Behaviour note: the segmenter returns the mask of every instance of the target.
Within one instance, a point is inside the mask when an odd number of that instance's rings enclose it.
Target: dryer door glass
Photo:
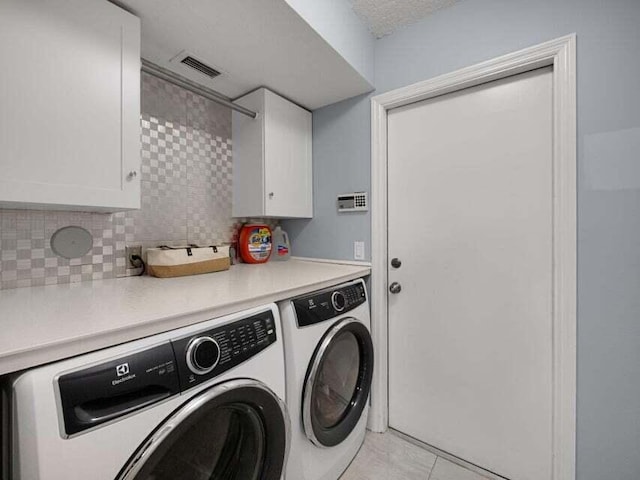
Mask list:
[[[331,428],[340,422],[349,409],[353,395],[356,391],[357,382],[360,369],[360,351],[357,340],[353,333],[347,331],[337,335],[329,345],[324,355],[321,368],[318,372],[317,379],[313,386],[312,399],[312,414],[322,428]]]
[[[118,478],[124,480],[247,480],[268,479],[279,480],[286,460],[288,429],[288,421],[282,402],[267,388],[253,380],[235,380],[209,389],[187,402],[166,420],[143,444],[133,456]]]
[[[370,390],[373,368],[373,347],[368,329],[360,322],[352,318],[346,318],[333,325],[321,340],[308,370],[303,397],[303,419],[305,431],[308,438],[318,445],[327,446],[337,445],[347,437],[359,422],[365,408]]]

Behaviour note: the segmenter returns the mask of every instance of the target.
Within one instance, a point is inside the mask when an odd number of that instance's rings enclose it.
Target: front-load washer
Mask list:
[[[357,453],[364,439],[368,412],[368,398],[371,386],[374,360],[373,348],[370,333],[370,315],[365,283],[360,279],[351,282],[279,303],[282,319],[285,345],[286,385],[286,400],[292,423],[292,435],[291,452],[286,470],[287,480],[336,480],[344,471]]]
[[[288,414],[283,401],[285,394],[284,362],[279,313],[275,303],[36,368],[13,377],[6,388],[11,426],[10,439],[11,478],[25,480],[234,480],[281,479],[288,451],[290,430]]]

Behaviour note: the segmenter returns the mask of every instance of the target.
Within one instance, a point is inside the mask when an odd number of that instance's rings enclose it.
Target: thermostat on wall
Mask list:
[[[367,192],[355,192],[354,193],[340,194],[337,198],[338,208],[338,212],[349,212],[368,211],[368,207]]]

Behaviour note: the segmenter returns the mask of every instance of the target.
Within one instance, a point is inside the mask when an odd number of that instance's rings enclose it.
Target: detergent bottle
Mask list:
[[[264,224],[247,224],[241,228],[239,236],[239,249],[242,260],[246,263],[258,264],[267,262],[272,252],[272,237],[270,228]]]
[[[273,232],[273,249],[272,260],[281,261],[288,260],[290,257],[290,244],[288,234],[282,230],[280,226],[277,226]]]

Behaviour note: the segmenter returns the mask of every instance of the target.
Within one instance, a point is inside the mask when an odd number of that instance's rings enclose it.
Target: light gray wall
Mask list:
[[[373,84],[374,74],[374,37],[353,10],[348,0],[285,0],[289,5],[348,62],[371,84]]]
[[[376,94],[400,87],[570,33],[578,34],[578,408],[577,471],[579,480],[640,480],[640,145],[640,0],[466,0],[376,42]],[[288,222],[297,255],[351,259],[352,251],[345,246],[356,237],[363,237],[370,246],[369,226],[356,222],[343,231],[346,221],[328,206],[336,200],[330,193],[354,184],[370,189],[369,153],[370,148],[368,99],[349,100],[313,113],[318,136],[314,141],[314,168],[317,175],[315,203],[319,216],[301,226]],[[346,174],[340,174],[336,167],[343,167]],[[327,123],[334,119],[339,123],[332,126]]]
[[[368,121],[370,105],[368,95],[362,95],[318,110],[313,112],[313,160],[314,216],[312,220],[286,220],[281,222],[283,227],[289,234],[292,246],[292,254],[298,256],[331,259],[353,259],[354,241],[365,241],[365,256],[370,259],[370,212],[337,214],[337,194],[370,190],[370,125]]]

